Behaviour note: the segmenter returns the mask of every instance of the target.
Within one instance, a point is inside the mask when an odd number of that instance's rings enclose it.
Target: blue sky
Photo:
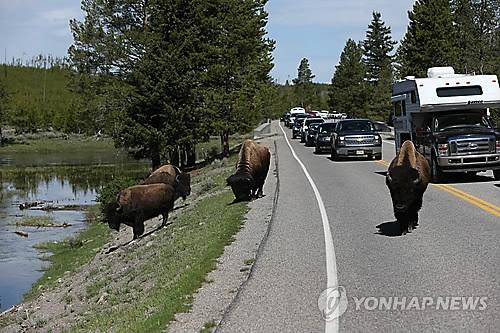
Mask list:
[[[270,0],[266,6],[269,16],[268,30],[270,38],[276,40],[276,49],[274,53],[275,65],[272,74],[276,81],[283,83],[288,78],[293,79],[297,74],[297,68],[301,58],[308,58],[316,82],[330,82],[334,69],[347,39],[361,40],[365,38],[365,34],[372,17],[371,13],[375,10],[382,13],[382,18],[392,29],[393,39],[399,41],[405,33],[408,22],[407,13],[413,6],[414,0],[343,0]],[[37,54],[51,54],[55,56],[65,56],[72,41],[68,23],[69,19],[74,18],[83,19],[83,14],[80,9],[80,1],[74,0],[0,0],[0,58],[3,63],[5,50],[9,61],[12,57],[28,59]]]

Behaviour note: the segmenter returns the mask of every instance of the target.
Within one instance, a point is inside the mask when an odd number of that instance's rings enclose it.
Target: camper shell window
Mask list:
[[[483,93],[481,86],[476,85],[476,86],[451,87],[437,88],[436,90],[438,97],[446,97],[467,96],[482,95]]]

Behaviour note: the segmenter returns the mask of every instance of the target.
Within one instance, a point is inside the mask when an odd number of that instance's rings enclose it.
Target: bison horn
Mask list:
[[[390,172],[388,172],[386,176],[387,180],[390,182],[392,182],[392,178]]]
[[[415,185],[419,184],[421,181],[421,177],[420,176],[416,178],[413,182]]]

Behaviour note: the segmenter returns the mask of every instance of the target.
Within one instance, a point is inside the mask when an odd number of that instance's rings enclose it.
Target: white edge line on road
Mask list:
[[[312,188],[318,204],[321,216],[323,227],[325,243],[326,259],[327,283],[327,288],[338,286],[337,270],[336,259],[333,242],[333,239],[325,206],[319,191],[308,171],[295,152],[288,139],[280,123],[279,126],[285,138],[286,142],[290,149],[293,156],[302,169]],[[337,333],[339,330],[339,325],[338,316],[335,315],[336,319],[329,321],[325,321],[325,333]],[[338,307],[334,310],[338,312]]]

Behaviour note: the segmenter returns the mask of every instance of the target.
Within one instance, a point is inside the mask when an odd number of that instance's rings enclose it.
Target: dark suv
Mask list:
[[[296,137],[300,137],[300,131],[303,123],[306,118],[298,118],[297,120],[296,118],[292,126],[292,138],[295,139]]]
[[[334,131],[331,137],[331,159],[336,160],[340,157],[363,157],[374,158],[377,160],[382,160],[382,141],[380,135],[376,132],[372,122],[367,119],[350,119],[348,120],[342,120],[337,123]]]
[[[324,151],[331,151],[331,136],[336,126],[336,122],[326,122],[319,125],[316,133],[314,141],[315,147],[314,153],[318,154]]]

